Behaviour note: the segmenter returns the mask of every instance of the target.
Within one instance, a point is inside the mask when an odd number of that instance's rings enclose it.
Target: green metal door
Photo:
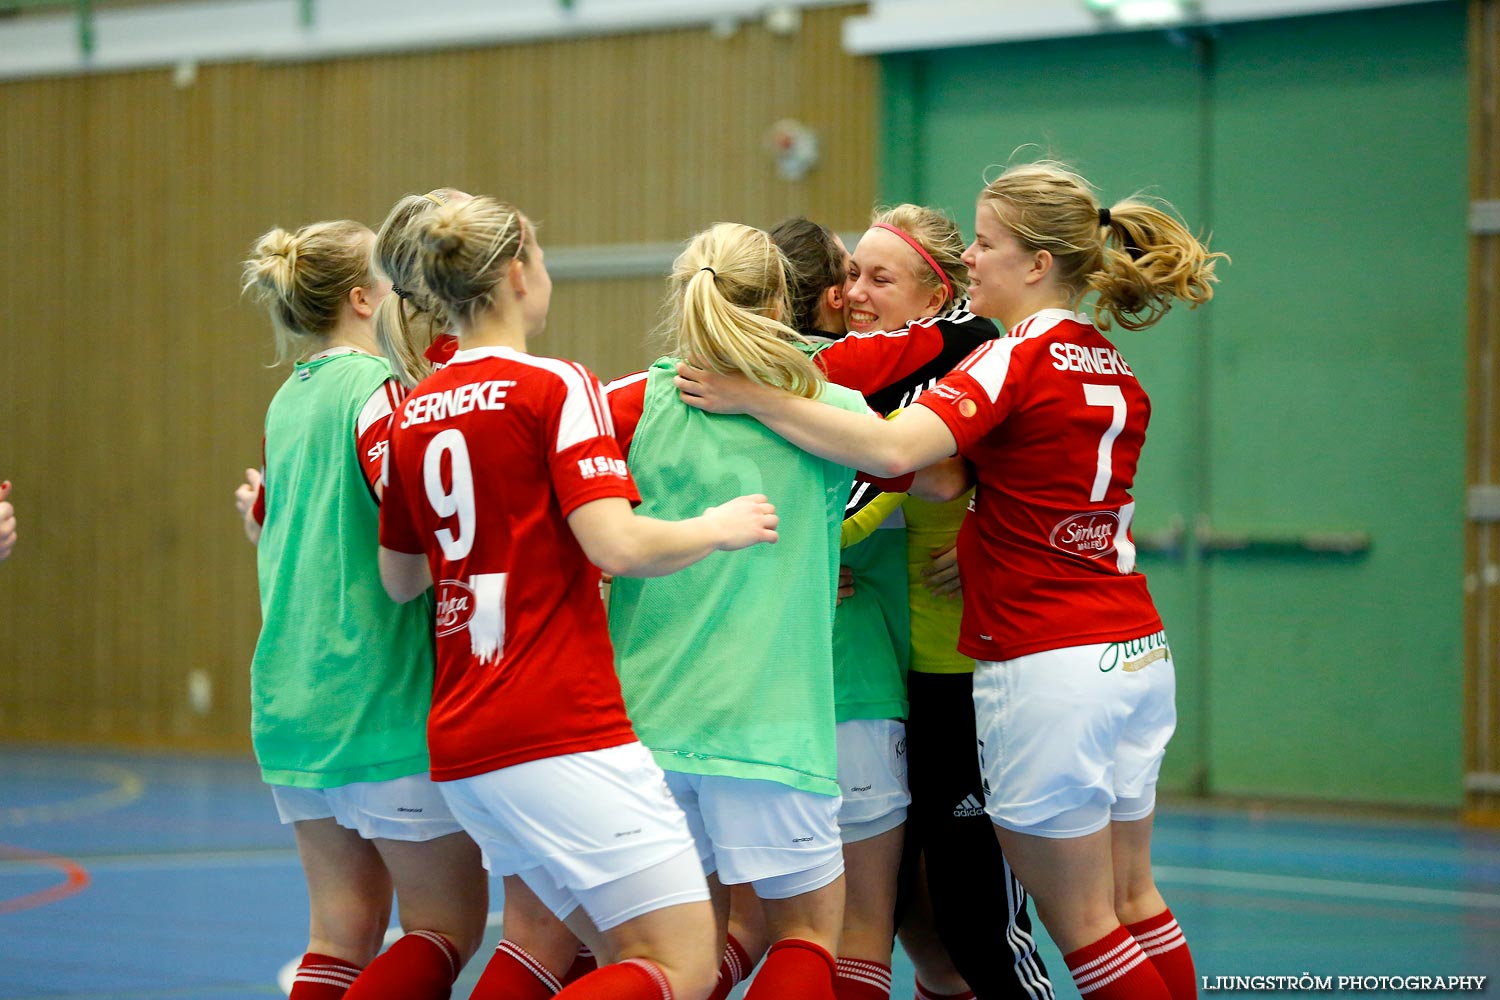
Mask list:
[[[1196,312],[1179,309],[1152,330],[1115,338],[1153,399],[1153,419],[1137,482],[1137,541],[1176,654],[1181,722],[1163,776],[1164,789],[1453,806],[1460,798],[1465,160],[1464,21],[1460,3],[1226,26],[1205,37],[1149,32],[886,57],[882,196],[946,206],[969,232],[982,175],[1014,160],[1057,155],[1099,185],[1106,204],[1141,189],[1171,200],[1187,220],[1233,256],[1214,303]]]

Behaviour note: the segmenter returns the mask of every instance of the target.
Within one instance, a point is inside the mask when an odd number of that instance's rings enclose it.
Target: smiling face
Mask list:
[[[851,259],[845,295],[844,318],[848,331],[898,330],[915,319],[936,315],[943,303],[945,294],[934,274],[932,284],[927,279],[932,273],[928,264],[899,236],[883,228],[871,228],[861,238]]]

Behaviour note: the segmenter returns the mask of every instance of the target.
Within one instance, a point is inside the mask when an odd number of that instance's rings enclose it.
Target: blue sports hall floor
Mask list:
[[[282,996],[277,974],[305,945],[306,897],[290,832],[278,824],[268,793],[249,759],[0,746],[0,998],[11,1000],[241,1000]],[[1500,992],[1500,831],[1467,829],[1453,823],[1308,814],[1169,803],[1159,811],[1155,855],[1158,879],[1192,944],[1199,972],[1219,994],[1251,992],[1231,977],[1488,976],[1483,992]],[[1077,997],[1054,948],[1043,950],[1059,997]],[[911,998],[911,966],[897,954],[895,1000]],[[488,948],[469,967],[453,996],[466,998]],[[1405,994],[1407,989],[1364,989],[1363,996]],[[490,937],[501,936],[496,915]]]

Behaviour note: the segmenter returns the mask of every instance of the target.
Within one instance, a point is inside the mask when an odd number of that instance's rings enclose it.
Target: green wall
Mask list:
[[[1220,26],[1206,40],[1149,32],[886,57],[883,61],[882,199],[941,205],[972,231],[974,197],[986,176],[1010,161],[1052,155],[1070,161],[1099,186],[1106,204],[1141,189],[1168,198],[1231,257],[1214,303],[1117,340],[1153,398],[1154,420],[1138,480],[1138,539],[1186,526],[1180,547],[1142,558],[1177,653],[1181,721],[1163,780],[1169,788],[1210,793],[1444,806],[1461,803],[1467,89],[1464,5],[1453,2]],[[1325,532],[1367,532],[1371,548],[1357,555],[1309,554],[1275,542]],[[1190,530],[1197,524],[1269,543],[1247,552],[1208,551]]]

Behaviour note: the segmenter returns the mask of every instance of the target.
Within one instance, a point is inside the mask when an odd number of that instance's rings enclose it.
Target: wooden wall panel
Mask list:
[[[1466,770],[1469,774],[1466,813],[1474,821],[1500,826],[1500,672],[1500,523],[1471,519],[1466,532]],[[1469,483],[1500,487],[1500,233],[1476,233],[1471,237],[1470,274]],[[1500,0],[1470,0],[1470,197],[1477,202],[1500,202]]]
[[[241,536],[229,499],[243,467],[257,462],[263,409],[284,374],[265,368],[273,352],[267,322],[237,295],[237,262],[262,229],[345,215],[376,224],[400,194],[446,184],[511,198],[540,222],[547,246],[677,240],[726,218],[764,226],[801,211],[843,230],[862,229],[874,198],[874,66],[841,53],[838,26],[847,9],[807,11],[799,35],[782,39],[751,26],[722,41],[698,30],[329,62],[204,66],[193,86],[177,90],[166,71],[0,84],[0,179],[9,195],[0,242],[5,281],[0,303],[0,478],[13,479],[22,536],[14,557],[0,569],[0,738],[235,748],[247,745],[248,664],[259,623],[252,550]],[[606,378],[639,368],[657,353],[645,343],[664,289],[657,279],[557,281],[548,333],[537,351],[580,359]],[[759,143],[768,125],[784,116],[798,117],[821,133],[825,163],[799,184],[781,181]],[[195,707],[188,690],[196,672],[213,697]]]

